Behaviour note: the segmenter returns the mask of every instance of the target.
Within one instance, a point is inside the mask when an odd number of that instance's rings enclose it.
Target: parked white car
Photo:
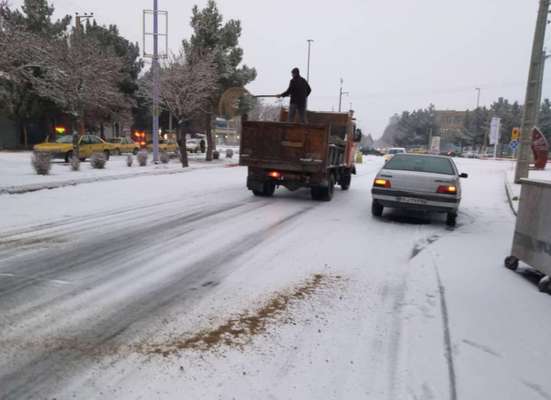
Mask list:
[[[455,225],[461,198],[461,189],[460,178],[468,178],[467,174],[459,173],[453,160],[449,157],[444,156],[401,154],[397,154],[383,166],[375,178],[372,190],[372,214],[378,217],[382,216],[385,207],[419,210],[423,211],[443,213],[447,213],[447,223],[450,227]]]

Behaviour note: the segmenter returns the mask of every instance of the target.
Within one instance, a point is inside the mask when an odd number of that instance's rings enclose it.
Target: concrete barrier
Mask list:
[[[511,255],[505,259],[505,266],[510,269],[517,270],[520,261],[524,262],[544,275],[539,284],[540,290],[549,292],[551,288],[551,193],[551,182],[527,179],[523,179],[517,219],[514,235]]]

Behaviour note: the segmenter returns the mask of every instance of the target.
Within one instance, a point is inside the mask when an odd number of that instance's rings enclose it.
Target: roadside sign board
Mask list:
[[[513,128],[511,138],[512,141],[518,141],[520,138],[520,128],[515,128],[517,127]]]
[[[514,151],[516,150],[519,145],[519,141],[517,140],[512,140],[509,145],[510,148]]]
[[[430,153],[433,154],[440,154],[441,144],[441,137],[439,136],[433,136],[432,139]]]
[[[500,118],[494,117],[491,121],[490,131],[489,142],[490,145],[494,145],[498,144],[500,136],[501,120]]]

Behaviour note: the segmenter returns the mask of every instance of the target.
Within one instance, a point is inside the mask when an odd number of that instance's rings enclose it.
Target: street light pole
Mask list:
[[[159,119],[160,87],[160,72],[159,57],[158,38],[159,34],[158,13],[159,13],[158,6],[158,0],[154,0],[153,5],[153,52],[152,63],[153,85],[153,94],[152,92],[153,108],[152,132],[153,152],[153,159],[154,163],[159,163]]]
[[[349,95],[349,92],[344,92],[343,89],[343,80],[341,77],[340,82],[339,100],[339,103],[338,112],[341,112],[342,110],[342,99],[343,95]]]
[[[540,0],[537,22],[534,37],[527,88],[525,104],[523,114],[517,164],[515,175],[515,182],[519,184],[521,179],[528,178],[529,172],[530,150],[532,142],[532,130],[537,124],[538,113],[541,105],[541,99],[543,74],[545,59],[544,44],[549,10],[550,0]]]
[[[313,42],[312,38],[307,40],[308,44],[308,48],[307,67],[307,80],[309,83],[310,77],[310,68],[311,50],[311,43]]]

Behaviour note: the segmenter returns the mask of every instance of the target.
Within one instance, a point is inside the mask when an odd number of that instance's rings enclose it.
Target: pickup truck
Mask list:
[[[242,123],[240,153],[240,165],[248,167],[247,187],[255,196],[271,197],[277,187],[282,186],[292,191],[302,188],[310,188],[312,200],[332,201],[335,185],[339,184],[343,190],[348,190],[351,184],[352,175],[356,173],[354,162],[358,144],[361,140],[361,132],[356,130],[353,112],[345,113],[307,112],[308,124],[300,124],[281,122],[250,121],[244,118]],[[287,110],[282,109],[279,121],[287,121]]]

